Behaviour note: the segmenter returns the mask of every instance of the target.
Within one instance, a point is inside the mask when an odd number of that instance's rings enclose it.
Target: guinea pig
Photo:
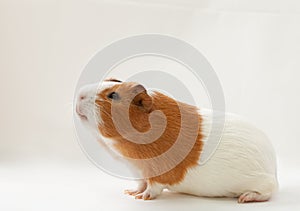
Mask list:
[[[206,197],[227,197],[238,198],[239,203],[268,201],[278,188],[275,151],[265,134],[237,115],[226,113],[224,126],[220,140],[215,151],[205,163],[200,165],[200,158],[206,147],[206,142],[209,135],[212,122],[212,111],[195,107],[178,101],[166,95],[156,91],[147,91],[143,85],[133,82],[124,82],[114,79],[108,79],[99,84],[86,85],[79,90],[76,106],[76,112],[81,121],[98,139],[102,140],[104,144],[118,153],[133,166],[141,174],[143,179],[139,181],[137,189],[133,190],[126,190],[125,193],[133,196],[137,199],[151,200],[156,198],[165,189],[172,191]]]

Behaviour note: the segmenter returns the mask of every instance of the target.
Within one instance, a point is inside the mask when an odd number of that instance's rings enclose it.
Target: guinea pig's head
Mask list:
[[[76,105],[76,112],[82,123],[95,132],[100,134],[102,136],[115,139],[121,138],[120,128],[125,134],[129,124],[131,125],[137,130],[141,132],[147,131],[150,127],[149,121],[148,119],[153,107],[152,97],[147,92],[143,86],[137,83],[131,82],[124,82],[114,79],[108,79],[99,84],[86,85],[79,90]]]

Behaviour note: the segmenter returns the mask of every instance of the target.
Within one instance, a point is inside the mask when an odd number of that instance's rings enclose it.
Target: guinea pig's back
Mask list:
[[[222,196],[233,197],[238,196],[247,190],[251,190],[259,192],[272,192],[277,189],[276,164],[276,159],[274,150],[270,142],[264,133],[237,115],[225,113],[225,127],[219,127],[222,133],[220,141],[214,142],[217,140],[207,138],[219,129],[212,130],[212,119],[213,113],[209,110],[199,110],[202,117],[202,131],[204,138],[203,156],[207,157],[204,159],[199,159],[199,166],[193,168],[189,170],[184,181],[177,186],[177,191],[204,196]],[[214,123],[222,125],[222,114],[218,114],[220,119],[214,119]],[[176,185],[173,189],[176,189]]]
[[[209,147],[210,149],[210,158],[214,157],[216,159],[227,159],[222,162],[241,162],[245,164],[245,162],[249,163],[248,169],[265,171],[267,173],[272,174],[276,174],[276,158],[274,149],[271,142],[265,134],[265,133],[258,129],[253,125],[241,117],[237,115],[225,112],[224,121],[222,119],[222,113],[217,113],[213,123],[217,125],[216,128],[212,127],[213,112],[207,109],[203,110],[199,112],[202,117],[202,131],[204,138],[204,147],[202,157]],[[218,135],[215,135],[216,131],[221,133],[218,140]],[[216,148],[215,152],[210,148]],[[212,144],[211,142],[216,142]]]

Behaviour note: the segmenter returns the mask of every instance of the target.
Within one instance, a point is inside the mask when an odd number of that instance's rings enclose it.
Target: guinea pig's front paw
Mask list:
[[[140,181],[136,190],[125,190],[124,193],[132,196],[135,196],[142,193],[146,190],[147,186],[147,183],[145,181],[141,181],[141,183]]]
[[[156,198],[159,194],[156,193],[150,190],[147,190],[142,193],[135,195],[135,199],[151,200]]]
[[[164,187],[163,185],[159,184],[150,184],[152,185],[148,185],[147,189],[142,193],[136,195],[135,198],[136,199],[150,200],[154,199],[159,195],[160,195]]]
[[[132,196],[135,196],[141,193],[143,193],[143,191],[139,190],[125,190],[124,193]]]

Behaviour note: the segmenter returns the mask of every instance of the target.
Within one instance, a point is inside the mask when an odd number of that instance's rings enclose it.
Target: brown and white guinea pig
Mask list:
[[[212,122],[212,111],[202,109],[179,102],[159,92],[148,92],[142,85],[132,82],[124,82],[114,79],[108,79],[101,84],[87,85],[80,89],[76,106],[76,112],[85,126],[108,146],[120,154],[134,166],[141,174],[144,179],[140,181],[136,190],[127,190],[126,193],[138,199],[150,200],[155,198],[165,189],[199,196],[212,197],[238,197],[238,203],[267,201],[277,189],[276,164],[276,157],[271,144],[265,135],[259,130],[236,115],[230,114],[225,114],[225,124],[219,144],[209,160],[202,165],[199,165],[202,152],[205,151],[206,141],[209,135]]]

